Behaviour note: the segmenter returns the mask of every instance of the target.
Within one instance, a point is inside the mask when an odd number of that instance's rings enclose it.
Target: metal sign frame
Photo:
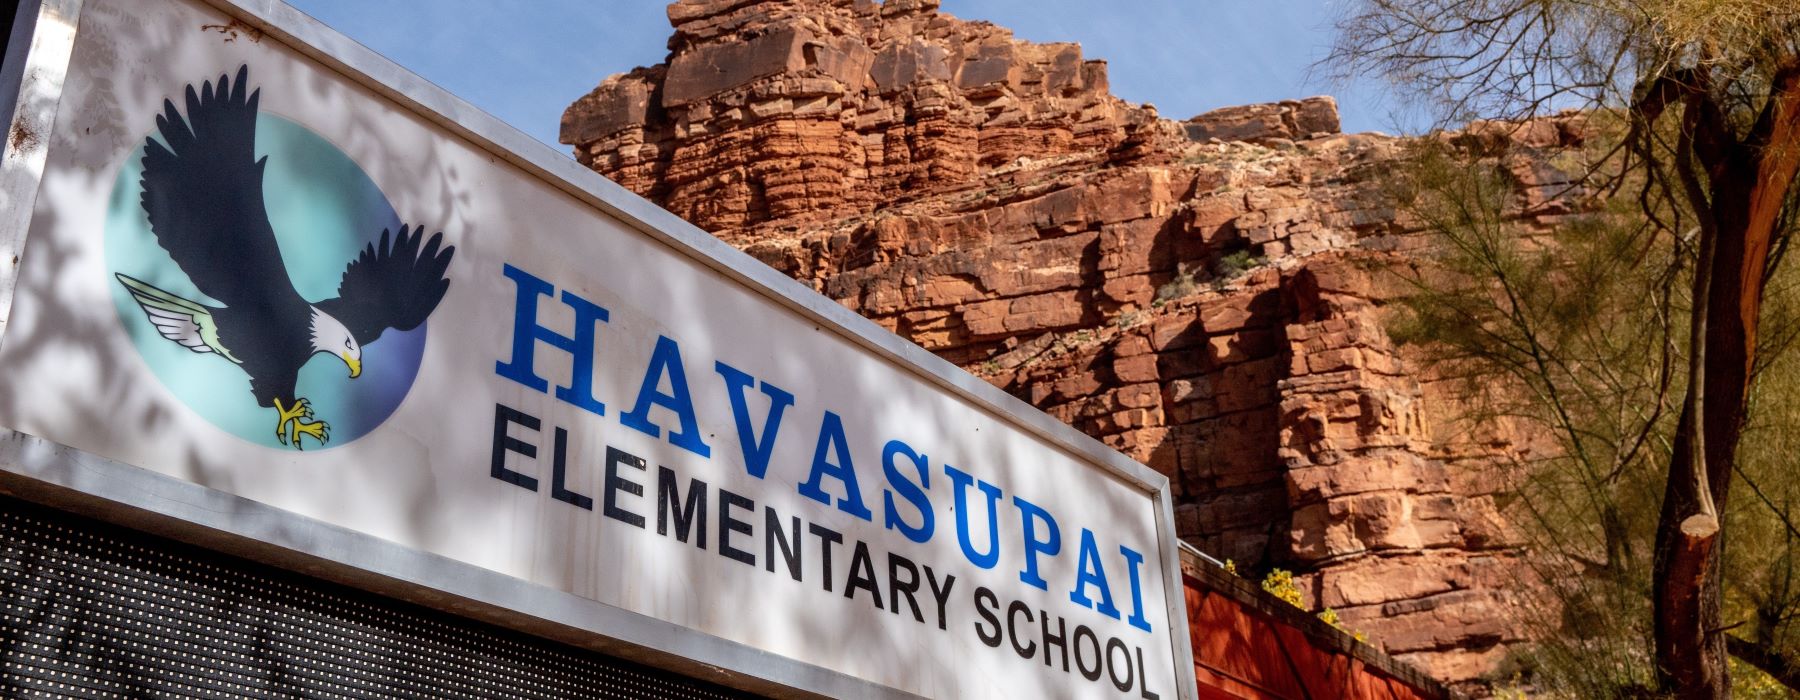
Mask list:
[[[912,694],[336,526],[14,431],[0,428],[0,491],[340,583],[774,697],[913,698]],[[1158,550],[1179,698],[1193,699],[1197,692],[1168,478],[802,285],[279,0],[202,0],[270,40],[280,42],[459,138],[840,336],[947,392],[1101,468],[1144,493],[1156,508]],[[0,154],[0,340],[3,344],[20,262],[48,150],[54,121],[80,23],[83,0],[23,0],[15,27],[11,44],[0,77],[0,108],[10,126]]]

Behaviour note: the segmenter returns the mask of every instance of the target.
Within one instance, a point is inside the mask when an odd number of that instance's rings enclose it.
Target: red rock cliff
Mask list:
[[[991,24],[939,14],[934,0],[683,0],[668,7],[675,31],[666,63],[609,78],[566,110],[561,135],[582,162],[852,308],[1170,476],[1176,488],[1179,535],[1204,551],[1254,572],[1277,566],[1299,570],[1310,606],[1329,607],[1378,646],[1448,681],[1468,680],[1490,671],[1521,632],[1506,612],[1516,548],[1497,510],[1491,468],[1524,449],[1502,435],[1448,435],[1449,400],[1438,383],[1419,377],[1383,331],[1380,307],[1391,296],[1363,261],[1404,254],[1412,239],[1372,182],[1403,145],[1390,136],[1341,134],[1330,97],[1232,108],[1176,123],[1109,94],[1104,62],[1084,58],[1077,44],[1030,44]],[[1542,195],[1559,179],[1553,169],[1519,166],[1523,213],[1554,218],[1559,206]],[[1509,136],[1523,150],[1557,146],[1575,136],[1551,124]]]

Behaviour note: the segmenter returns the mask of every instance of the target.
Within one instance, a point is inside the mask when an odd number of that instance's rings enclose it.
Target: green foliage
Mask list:
[[[1547,232],[1528,230],[1510,215],[1513,182],[1499,166],[1441,146],[1423,145],[1393,184],[1396,202],[1425,226],[1432,243],[1424,265],[1393,270],[1411,289],[1390,329],[1396,340],[1418,345],[1438,374],[1451,378],[1469,440],[1485,434],[1538,436],[1549,444],[1527,445],[1486,477],[1504,484],[1510,503],[1506,514],[1531,546],[1519,573],[1519,623],[1529,629],[1555,630],[1528,651],[1542,687],[1573,697],[1613,697],[1635,693],[1653,680],[1647,663],[1651,550],[1680,379],[1671,371],[1683,328],[1669,318],[1682,301],[1679,271],[1658,267],[1646,247],[1655,245],[1621,201]]]
[[[1210,266],[1199,266],[1198,271],[1184,264],[1178,270],[1175,276],[1157,288],[1152,303],[1152,308],[1159,308],[1168,302],[1192,295],[1208,287],[1217,289],[1267,262],[1264,258],[1255,255],[1246,247],[1219,254]]]
[[[1389,267],[1411,289],[1389,325],[1394,340],[1412,344],[1451,385],[1465,409],[1458,423],[1467,440],[1490,434],[1540,436],[1547,444],[1520,444],[1512,462],[1483,475],[1505,485],[1508,521],[1518,526],[1531,554],[1519,569],[1519,623],[1544,632],[1494,684],[1566,698],[1642,697],[1655,682],[1650,660],[1652,547],[1683,386],[1692,253],[1667,231],[1655,234],[1635,199],[1596,200],[1594,211],[1547,231],[1530,228],[1509,213],[1515,186],[1501,167],[1442,146],[1421,147],[1390,186],[1403,211],[1421,222],[1431,242],[1424,264]],[[1792,478],[1793,455],[1800,452],[1800,356],[1786,351],[1800,333],[1800,278],[1780,269],[1770,280],[1748,424],[1739,448],[1735,491],[1748,494],[1728,502],[1724,613],[1733,633],[1791,655],[1800,648],[1800,582],[1794,556],[1800,533],[1789,514],[1800,502],[1800,481]],[[1766,686],[1767,675],[1734,674],[1747,696]]]
[[[1420,292],[1395,331],[1440,354],[1440,373],[1469,378],[1473,434],[1517,423],[1550,443],[1522,445],[1515,467],[1506,471],[1515,519],[1530,532],[1531,593],[1522,609],[1545,633],[1539,651],[1542,686],[1554,695],[1641,698],[1652,681],[1691,696],[1720,696],[1731,670],[1701,649],[1721,633],[1738,636],[1765,653],[1794,657],[1792,547],[1800,535],[1790,516],[1793,447],[1780,438],[1800,432],[1789,396],[1800,381],[1778,358],[1796,327],[1780,260],[1800,221],[1800,188],[1790,180],[1800,136],[1774,125],[1791,122],[1800,88],[1800,5],[1792,0],[1352,0],[1341,16],[1328,71],[1378,74],[1449,127],[1474,119],[1497,119],[1443,139],[1489,159],[1460,162],[1426,153],[1406,182],[1402,208],[1420,219],[1441,254],[1414,279]],[[1521,141],[1543,146],[1577,141],[1596,146],[1572,161],[1553,159],[1597,207],[1582,220],[1546,231],[1514,223],[1507,204],[1538,205],[1542,191],[1513,193],[1508,176],[1548,167],[1506,152]],[[1710,555],[1676,548],[1647,552],[1657,520],[1666,534],[1691,515],[1710,515],[1716,498],[1724,528]],[[1649,559],[1664,567],[1691,555],[1707,559],[1707,576],[1659,580],[1658,610],[1671,623],[1648,630]],[[1695,309],[1689,289],[1720,280],[1716,312],[1738,316],[1753,336]],[[1597,138],[1531,119],[1572,107],[1565,120],[1616,121]],[[1682,411],[1702,427],[1682,435],[1682,444],[1705,445],[1700,458],[1673,455],[1672,431]],[[1750,396],[1742,398],[1737,353],[1755,358]],[[1733,284],[1740,273],[1771,285]],[[1650,668],[1651,648],[1665,668]],[[1528,177],[1535,188],[1555,178]],[[1661,509],[1664,488],[1675,500]],[[1708,334],[1690,346],[1689,332]]]
[[[1265,263],[1265,259],[1254,255],[1247,249],[1240,249],[1220,257],[1213,267],[1215,278],[1220,281],[1230,281]]]
[[[1732,633],[1793,655],[1800,647],[1800,562],[1796,562],[1800,535],[1794,526],[1800,515],[1800,481],[1794,478],[1794,455],[1800,454],[1800,353],[1788,352],[1800,323],[1800,279],[1791,274],[1777,274],[1771,282],[1763,312],[1765,328],[1750,403],[1749,419],[1739,448],[1734,489],[1744,496],[1734,499],[1724,513],[1726,527],[1734,539],[1725,550],[1725,592],[1723,604],[1727,624],[1740,623]],[[1744,671],[1749,666],[1732,666],[1733,685],[1742,697],[1791,697],[1764,673]]]
[[[1758,669],[1733,657],[1730,662],[1733,697],[1742,700],[1792,700],[1800,695],[1789,689],[1774,678]]]
[[[1152,302],[1154,308],[1158,308],[1170,301],[1188,296],[1198,291],[1199,286],[1192,272],[1183,269],[1172,279],[1158,287]]]

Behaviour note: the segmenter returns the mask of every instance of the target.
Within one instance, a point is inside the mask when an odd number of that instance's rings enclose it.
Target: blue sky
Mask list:
[[[1078,41],[1087,57],[1107,59],[1114,93],[1130,101],[1154,103],[1163,116],[1180,119],[1217,107],[1325,94],[1337,96],[1346,131],[1396,130],[1397,114],[1376,83],[1333,84],[1308,70],[1325,53],[1332,38],[1330,23],[1344,0],[943,0],[941,9],[960,18],[990,20],[1031,41]],[[556,146],[556,133],[562,110],[609,75],[663,60],[670,31],[662,0],[435,0],[289,0],[296,7],[540,140]]]

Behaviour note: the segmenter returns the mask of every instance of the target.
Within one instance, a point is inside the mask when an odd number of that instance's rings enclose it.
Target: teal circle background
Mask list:
[[[397,233],[401,222],[388,200],[355,162],[322,137],[291,121],[263,112],[257,119],[256,156],[267,157],[263,185],[265,203],[289,277],[303,298],[315,303],[334,297],[344,269],[365,245],[378,239],[384,229]],[[160,336],[113,273],[123,273],[187,299],[216,307],[224,306],[199,291],[156,240],[140,202],[143,148],[141,144],[117,175],[110,198],[104,236],[108,286],[119,316],[140,356],[171,393],[211,423],[243,439],[266,446],[287,449],[276,438],[277,411],[257,405],[244,370],[218,354],[192,352]],[[314,355],[300,372],[295,395],[309,399],[317,419],[331,424],[327,448],[349,443],[375,429],[397,408],[415,380],[423,352],[428,323],[405,333],[389,328],[376,341],[363,345],[363,373],[352,380],[344,363],[332,355]],[[307,450],[321,446],[305,437]]]

